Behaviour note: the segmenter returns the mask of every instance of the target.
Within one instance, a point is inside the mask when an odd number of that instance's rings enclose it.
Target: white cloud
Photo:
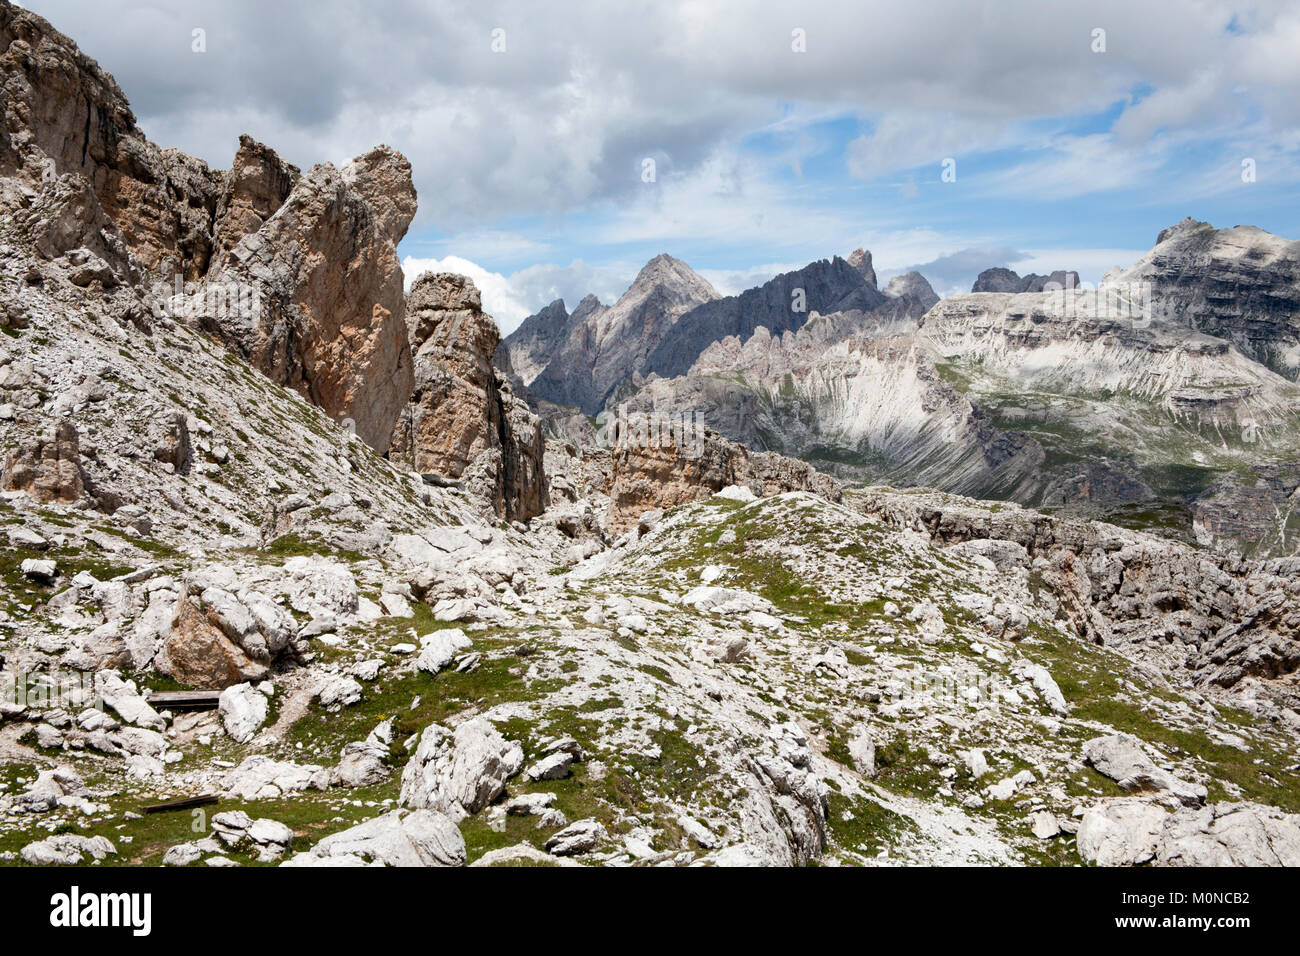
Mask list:
[[[944,159],[992,149],[1012,141],[1014,131],[1006,121],[971,118],[927,111],[888,111],[876,120],[871,132],[855,139],[848,144],[847,164],[851,174],[866,179],[875,179],[899,170],[925,166],[933,166],[933,179],[939,179],[941,163]]]
[[[401,261],[407,290],[415,279],[425,272],[450,272],[465,275],[472,279],[481,292],[484,311],[493,316],[504,336],[517,327],[521,321],[534,311],[516,297],[507,278],[499,273],[492,272],[469,260],[456,256],[449,256],[439,259],[424,259],[408,256]]]
[[[405,257],[402,262],[407,289],[422,272],[451,272],[469,276],[481,290],[484,310],[495,318],[503,336],[513,331],[524,319],[558,298],[563,300],[571,312],[586,294],[594,294],[606,305],[613,303],[629,286],[643,263],[623,262],[593,267],[579,259],[566,265],[546,264],[533,265],[507,275],[490,270],[467,258],[450,255],[442,258]]]
[[[515,0],[401,0],[357,6],[346,0],[320,0],[308,7],[248,0],[182,0],[178,3],[29,0],[117,76],[151,135],[225,166],[239,132],[250,131],[301,164],[345,160],[383,140],[411,157],[421,198],[420,222],[458,231],[511,217],[563,213],[605,200],[639,201],[639,159],[662,156],[675,174],[705,176],[718,155],[751,131],[789,124],[794,138],[778,165],[800,171],[820,144],[798,141],[799,124],[828,115],[861,115],[873,126],[844,159],[866,175],[1028,140],[1024,125],[1038,119],[1087,115],[1123,101],[1138,87],[1155,91],[1129,108],[1119,127],[1136,135],[1151,127],[1232,130],[1236,111],[1197,108],[1222,102],[1215,90],[1240,89],[1241,103],[1292,125],[1300,105],[1300,12],[1268,1],[1098,0],[1085,5],[1006,0],[993,8],[958,0],[900,6],[880,0],[853,6],[822,0],[803,3],[677,0],[635,10],[591,0],[554,5]],[[732,199],[732,221],[763,220],[768,198],[751,184]],[[208,29],[208,53],[190,53],[189,30],[198,23]],[[1108,31],[1107,53],[1091,52],[1091,30],[1100,24]],[[808,53],[790,51],[791,27],[806,29]],[[491,29],[507,30],[507,52],[491,52]],[[696,221],[668,208],[663,224]],[[1226,32],[1234,16],[1242,31]]]
[[[1049,201],[1132,187],[1141,183],[1162,167],[1169,157],[1170,143],[1159,138],[1133,145],[1122,145],[1111,133],[1100,133],[1084,136],[1057,136],[1048,141],[1037,155],[997,172],[980,176],[976,181],[976,189],[993,196],[1011,196]]]

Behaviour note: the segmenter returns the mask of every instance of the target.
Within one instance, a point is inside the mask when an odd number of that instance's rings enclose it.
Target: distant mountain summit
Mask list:
[[[1156,246],[1129,269],[1114,269],[1104,277],[1103,284],[1120,285],[1146,281],[1152,290],[1154,311],[1165,320],[1226,339],[1244,353],[1293,381],[1300,379],[1300,244],[1247,224],[1221,229],[1189,217],[1159,232]]]
[[[608,393],[640,371],[648,355],[681,316],[700,304],[718,298],[717,291],[685,263],[662,253],[647,262],[626,292],[611,307],[605,307],[588,295],[573,314],[561,320],[563,302],[553,303],[540,313],[527,319],[503,344],[517,373],[540,399],[578,407],[590,415],[600,410]],[[530,379],[526,373],[538,368]]]
[[[814,312],[823,314],[851,310],[872,311],[887,299],[876,287],[869,252],[864,257],[859,256],[857,266],[837,256],[830,260],[819,260],[799,270],[779,275],[761,286],[699,306],[679,320],[649,355],[642,371],[668,377],[685,374],[704,350],[714,343],[732,335],[746,340],[761,326],[773,334],[799,330]]]
[[[650,375],[671,376],[684,374],[707,347],[729,336],[749,337],[760,326],[775,334],[800,329],[813,314],[855,310],[869,312],[910,291],[931,304],[938,298],[919,274],[887,296],[878,289],[870,251],[858,248],[848,257],[817,261],[736,295],[723,297],[685,263],[664,253],[650,260],[616,304],[607,308],[589,295],[571,315],[559,299],[528,318],[502,344],[496,364],[512,373],[537,399],[576,407],[589,414],[599,413],[609,396],[624,383],[635,384]]]
[[[1013,270],[1001,267],[994,267],[981,272],[972,287],[971,292],[1019,293],[1034,292],[1042,292],[1049,286],[1057,289],[1076,288],[1080,286],[1080,277],[1076,271],[1057,270],[1048,275],[1031,274],[1021,277]]]

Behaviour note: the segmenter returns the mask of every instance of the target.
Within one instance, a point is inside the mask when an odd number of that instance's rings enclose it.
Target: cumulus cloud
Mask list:
[[[472,274],[504,331],[557,297],[572,307],[589,291],[612,303],[651,255],[665,251],[689,262],[726,294],[818,259],[864,246],[873,251],[881,281],[915,263],[940,292],[967,287],[981,268],[1015,262],[1005,229],[1017,200],[1038,205],[1095,195],[1133,207],[1163,202],[1160,226],[1189,214],[1212,217],[1192,201],[1241,204],[1246,222],[1300,177],[1300,8],[1267,0],[1095,0],[1085,5],[1006,0],[992,7],[956,0],[912,4],[866,0],[849,9],[834,0],[668,0],[632,8],[593,0],[541,5],[530,0],[325,0],[295,4],[245,0],[25,0],[115,74],[148,135],[225,168],[246,131],[303,168],[325,160],[341,165],[380,141],[402,150],[412,160],[420,210],[403,249],[410,267],[452,268]],[[1080,219],[1017,228],[1014,242],[1117,243],[1100,204],[1079,236]],[[932,184],[947,156],[958,159],[960,188]],[[1243,158],[1257,166],[1258,189],[1241,182]],[[1106,53],[1092,52],[1093,29],[1106,30]],[[206,53],[192,52],[192,33],[206,30]],[[790,48],[796,27],[808,38],[806,54]],[[655,181],[642,180],[646,158],[655,161]]]
[[[269,4],[256,0],[183,0],[163,5],[147,0],[28,0],[32,7],[75,36],[121,81],[150,135],[224,166],[241,131],[272,142],[294,162],[343,161],[382,140],[406,152],[414,163],[423,221],[457,231],[509,216],[554,214],[606,199],[637,202],[641,159],[656,156],[667,169],[683,174],[706,168],[738,136],[779,120],[793,106],[804,114],[859,116],[867,129],[843,159],[852,170],[871,178],[939,159],[1024,141],[1033,119],[1087,113],[1127,102],[1116,129],[1130,139],[1150,130],[1234,125],[1221,91],[1236,89],[1251,108],[1294,121],[1300,101],[1300,74],[1294,54],[1300,21],[1295,9],[1267,2],[1098,0],[1086,5],[1009,0],[990,12],[965,0],[920,5],[819,3],[666,1],[632,15],[623,6],[580,0],[559,6],[516,0],[392,0],[358,5],[347,0],[319,0],[309,5]],[[1092,53],[1090,33],[1100,24],[1107,30],[1107,52]],[[207,53],[191,53],[191,31],[206,29]],[[791,30],[798,27],[807,35],[807,53],[791,51]],[[1056,179],[1077,171],[1068,143]],[[803,146],[781,160],[799,172]],[[493,53],[493,30],[503,30],[505,50]],[[752,192],[735,199],[737,205],[763,204]]]
[[[493,272],[469,260],[456,256],[449,256],[439,259],[418,258],[407,256],[402,261],[405,283],[408,290],[415,279],[425,272],[449,272],[469,276],[480,290],[484,311],[495,318],[504,336],[519,325],[533,310],[520,300],[513,291],[507,278],[499,273]]]
[[[626,290],[643,264],[621,263],[594,267],[578,259],[566,265],[542,264],[531,266],[506,275],[486,268],[462,256],[450,255],[441,258],[405,257],[402,261],[406,288],[423,272],[453,272],[470,277],[481,291],[484,310],[495,318],[503,336],[509,334],[527,317],[557,299],[563,299],[571,312],[586,294],[594,294],[605,304],[611,304]]]

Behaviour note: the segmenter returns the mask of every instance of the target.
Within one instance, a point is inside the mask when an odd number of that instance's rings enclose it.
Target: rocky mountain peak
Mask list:
[[[878,286],[876,274],[873,267],[871,251],[859,247],[850,254],[847,259],[848,264],[858,271],[869,284],[874,287]]]
[[[395,245],[404,237],[417,210],[417,195],[413,184],[411,164],[406,157],[389,146],[381,144],[354,159],[342,171],[342,178],[361,194],[375,215],[380,234]]]
[[[1022,277],[1013,270],[1003,267],[994,267],[981,272],[972,286],[972,292],[1016,293],[1041,292],[1049,285],[1057,289],[1078,288],[1080,284],[1080,276],[1076,271],[1056,270],[1049,275],[1029,274]]]
[[[480,317],[495,330],[496,326],[489,316],[482,315],[481,294],[471,278],[460,274],[444,272],[438,273],[426,272],[417,277],[406,296],[406,313],[411,349],[417,352],[448,316],[478,319]],[[489,354],[497,347],[493,341]]]
[[[302,174],[298,168],[283,161],[273,149],[245,134],[240,137],[238,149],[230,170],[224,177],[224,185],[215,210],[213,225],[211,268],[219,271],[223,267],[230,252],[245,236],[256,232],[279,209]]]
[[[581,317],[598,310],[606,308],[600,301],[596,295],[589,293],[582,298],[572,314],[575,317]],[[562,300],[558,300],[562,305]]]
[[[688,264],[665,253],[661,253],[650,260],[641,269],[632,284],[611,309],[623,309],[640,302],[658,289],[665,295],[667,303],[688,302],[692,305],[718,298],[719,294],[710,283],[693,270]]]
[[[1213,226],[1209,222],[1200,221],[1188,216],[1179,222],[1162,230],[1157,236],[1157,245],[1172,239],[1202,230],[1213,230]]]
[[[912,271],[892,277],[884,290],[886,295],[894,298],[913,297],[927,310],[939,301],[939,298],[926,278],[918,272]]]
[[[575,406],[594,415],[614,389],[638,374],[649,352],[654,349],[684,313],[701,304],[718,299],[718,292],[687,264],[665,253],[649,260],[623,295],[606,309],[592,295],[585,298],[569,320],[563,335],[543,332],[540,316],[530,318],[506,341],[511,367],[539,398],[563,405]],[[545,364],[530,381],[520,369],[532,370],[544,359]]]
[[[1226,339],[1246,355],[1293,381],[1300,379],[1300,244],[1249,225],[1217,229],[1213,225],[1189,217],[1163,230],[1155,247],[1129,268],[1107,273],[1106,286],[1140,288],[1154,317]]]
[[[643,374],[653,373],[668,377],[685,374],[708,346],[729,336],[747,340],[760,325],[776,334],[799,329],[813,312],[824,314],[852,309],[870,311],[885,301],[885,297],[857,268],[836,255],[832,260],[820,260],[795,271],[779,275],[758,287],[702,304],[686,314],[672,327],[649,355],[641,369]]]

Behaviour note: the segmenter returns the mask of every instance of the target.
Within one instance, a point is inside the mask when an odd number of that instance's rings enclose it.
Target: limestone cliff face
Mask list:
[[[524,386],[531,385],[565,343],[572,328],[607,310],[594,295],[586,295],[572,313],[568,312],[562,299],[555,300],[539,312],[526,318],[522,324],[504,340],[497,356],[497,367],[514,375]]]
[[[493,367],[493,357],[501,341],[494,319],[482,312],[480,292],[469,278],[451,273],[425,273],[414,281],[407,300],[407,321],[415,367],[414,392],[394,427],[389,457],[419,471],[459,480],[488,499],[499,514],[511,520],[527,520],[543,511],[547,498],[543,461],[545,449],[541,423],[513,393],[507,379]]]
[[[340,422],[351,422],[358,436],[381,453],[387,449],[393,426],[414,384],[404,313],[403,277],[396,247],[415,212],[416,199],[408,161],[393,149],[380,146],[340,170],[329,164],[318,164],[299,180],[283,203],[259,229],[241,238],[209,281],[231,287],[257,289],[257,307],[202,316],[201,323],[275,381],[298,390]]]
[[[807,463],[768,452],[753,452],[706,428],[692,434],[671,431],[648,416],[632,416],[612,449],[610,474],[608,526],[617,533],[633,526],[644,511],[669,508],[713,495],[732,484],[748,487],[756,496],[763,497],[791,491],[808,491],[838,502],[843,490],[836,479],[821,473]]]
[[[255,308],[232,307],[224,296],[195,310],[194,319],[274,380],[299,391],[339,421],[350,421],[362,439],[382,452],[413,383],[403,316],[402,272],[395,250],[416,210],[409,163],[391,148],[377,147],[340,171],[325,163],[303,177],[269,148],[245,136],[229,173],[212,172],[201,160],[151,143],[140,130],[116,81],[43,19],[0,0],[0,82],[5,90],[0,126],[0,208],[26,226],[38,253],[69,268],[77,285],[105,287],[161,280],[170,288],[177,275],[193,288],[218,287],[258,301]]]
[[[1160,232],[1155,248],[1130,268],[1114,270],[1105,277],[1103,285],[1149,283],[1156,317],[1231,341],[1241,352],[1292,380],[1300,379],[1300,244],[1249,225],[1217,230],[1211,224],[1188,218]]]
[[[281,206],[300,176],[300,170],[284,161],[269,147],[243,135],[231,169],[225,176],[212,227],[212,270],[217,273],[224,266],[231,251],[244,237],[256,232]]]
[[[5,92],[0,120],[0,174],[15,177],[7,198],[0,196],[0,205],[10,207],[21,200],[17,193],[24,184],[30,192],[46,189],[59,177],[81,177],[106,218],[118,228],[127,246],[147,271],[166,276],[178,273],[197,279],[205,270],[210,248],[206,240],[220,189],[217,179],[200,160],[160,149],[143,135],[118,84],[69,39],[40,17],[0,0],[0,78]]]

